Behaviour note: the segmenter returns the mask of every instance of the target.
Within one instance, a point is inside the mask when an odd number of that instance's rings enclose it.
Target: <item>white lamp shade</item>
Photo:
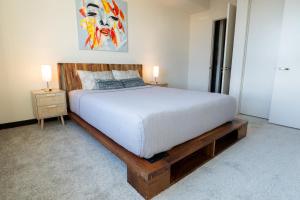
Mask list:
[[[159,66],[154,66],[153,69],[153,76],[154,78],[158,78],[159,76]]]
[[[42,65],[41,68],[42,76],[42,80],[45,82],[50,82],[52,79],[52,67],[49,65]]]

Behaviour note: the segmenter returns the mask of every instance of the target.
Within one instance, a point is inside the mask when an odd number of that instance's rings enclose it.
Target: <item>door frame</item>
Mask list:
[[[252,0],[245,0],[248,1],[248,4],[246,8],[247,12],[246,24],[246,28],[245,35],[244,35],[241,37],[245,40],[241,41],[244,43],[243,46],[242,55],[239,55],[242,61],[242,63],[240,63],[236,67],[233,62],[232,67],[233,65],[231,73],[236,70],[239,71],[235,78],[236,79],[235,83],[236,81],[235,87],[239,87],[237,92],[233,94],[232,93],[230,89],[228,94],[236,98],[237,102],[237,114],[239,114],[241,109],[241,102],[243,90],[244,81],[245,73],[245,69],[247,57],[248,42],[249,34],[250,18],[251,16],[252,2],[253,4]],[[239,4],[237,1],[237,13],[239,12],[240,6],[239,8]],[[233,51],[233,58],[237,59],[236,56],[235,51]],[[236,47],[236,43],[235,41],[234,48],[235,49]],[[231,81],[230,81],[232,84],[232,80],[233,76],[231,76]],[[235,38],[236,36],[236,31],[235,33]]]
[[[208,88],[208,92],[212,91],[211,90],[212,73],[213,58],[214,50],[214,46],[215,30],[215,23],[218,21],[222,20],[226,20],[228,18],[226,17],[221,17],[219,18],[213,19],[212,24],[212,29],[211,46],[210,60],[209,73],[209,77]]]

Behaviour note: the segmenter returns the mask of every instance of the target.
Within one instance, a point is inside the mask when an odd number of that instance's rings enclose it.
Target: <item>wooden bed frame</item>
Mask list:
[[[146,199],[150,199],[155,196],[193,171],[222,152],[224,150],[246,136],[247,130],[247,121],[236,119],[202,135],[189,141],[179,145],[166,152],[162,158],[153,163],[150,162],[133,154],[112,140],[104,134],[89,124],[74,113],[69,112],[69,117],[85,129],[108,149],[123,161],[124,161],[127,166],[127,181]],[[60,89],[64,89],[68,92],[77,89],[81,89],[81,83],[76,71],[77,70],[97,71],[120,70],[138,70],[142,77],[142,65],[105,64],[87,64],[61,63],[58,66],[60,85]]]

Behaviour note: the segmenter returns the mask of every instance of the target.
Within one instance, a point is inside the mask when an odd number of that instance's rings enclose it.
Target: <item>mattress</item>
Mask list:
[[[74,90],[69,93],[70,109],[91,125],[125,148],[139,157],[150,158],[156,154],[166,151],[179,144],[183,143],[234,119],[236,111],[236,103],[235,98],[225,95],[177,89],[148,86],[142,87],[114,90]]]

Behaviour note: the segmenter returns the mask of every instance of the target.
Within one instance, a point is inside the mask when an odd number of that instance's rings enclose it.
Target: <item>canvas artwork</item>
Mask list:
[[[127,51],[128,49],[127,7],[127,2],[124,0],[76,0],[77,12],[78,23],[79,45],[80,49],[85,50],[92,50],[115,51]]]

